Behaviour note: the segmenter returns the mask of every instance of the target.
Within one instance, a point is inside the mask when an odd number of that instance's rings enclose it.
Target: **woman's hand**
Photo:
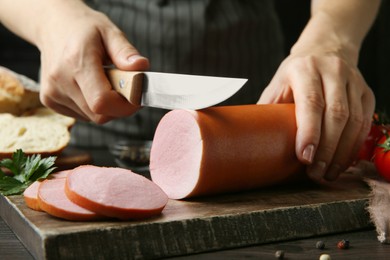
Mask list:
[[[368,133],[371,125],[371,119],[374,111],[375,101],[373,94],[355,65],[346,59],[339,53],[301,52],[297,54],[292,54],[282,63],[273,79],[260,98],[259,103],[277,103],[294,102],[296,106],[297,133],[296,140],[296,152],[298,159],[309,165],[308,170],[309,176],[317,180],[324,178],[329,181],[337,178],[341,171],[345,170],[351,163]]]
[[[335,180],[352,162],[370,130],[372,117],[375,107],[375,99],[373,93],[366,83],[357,67],[359,50],[363,40],[374,20],[380,5],[380,0],[375,0],[370,2],[357,0],[312,0],[312,17],[292,49],[290,55],[283,61],[271,82],[260,97],[259,103],[279,103],[294,102],[296,106],[297,131],[296,140],[296,154],[299,160],[308,165],[307,172],[310,177],[318,181],[329,180]]]
[[[122,70],[146,70],[149,66],[148,60],[140,55],[137,51],[127,40],[120,30],[104,15],[91,9],[80,0],[72,1],[57,1],[55,5],[47,8],[54,13],[47,18],[46,24],[41,25],[36,43],[41,52],[41,90],[40,97],[43,104],[63,114],[85,120],[89,120],[99,123],[104,123],[114,118],[132,115],[137,109],[131,105],[126,100],[113,90],[104,72],[103,65],[113,64]]]

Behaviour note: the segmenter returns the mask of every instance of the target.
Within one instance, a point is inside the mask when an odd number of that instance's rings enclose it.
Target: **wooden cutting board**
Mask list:
[[[35,258],[43,259],[152,259],[246,246],[290,239],[295,239],[372,227],[366,208],[369,194],[369,188],[357,177],[346,175],[331,186],[321,187],[310,182],[275,187],[254,191],[181,201],[170,200],[161,216],[141,221],[120,221],[74,222],[57,219],[49,216],[45,213],[31,210],[26,207],[21,196],[0,197],[0,214]]]

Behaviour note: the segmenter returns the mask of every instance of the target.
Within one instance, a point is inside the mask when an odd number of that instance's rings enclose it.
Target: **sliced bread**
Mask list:
[[[32,154],[39,153],[43,156],[59,154],[68,144],[70,140],[70,128],[75,123],[75,119],[57,113],[47,108],[43,107],[39,99],[39,85],[34,81],[22,75],[16,73],[6,68],[0,66],[0,158],[9,158],[18,149],[22,149],[27,154]]]
[[[44,156],[60,154],[70,141],[70,128],[75,123],[75,119],[61,115],[47,108],[41,108],[25,113],[20,116],[15,116],[9,113],[0,113],[0,158],[6,158],[11,156],[16,149],[21,149],[27,154],[34,154],[38,153]]]

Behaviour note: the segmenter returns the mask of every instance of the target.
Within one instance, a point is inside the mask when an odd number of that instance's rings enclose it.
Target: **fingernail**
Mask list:
[[[329,169],[323,178],[329,181],[334,181],[339,175],[341,171],[341,169],[340,165],[336,164],[334,164],[330,166]]]
[[[140,55],[136,54],[137,55],[133,55],[128,58],[128,62],[131,64],[132,64],[141,59],[145,59],[146,58]]]
[[[326,165],[326,163],[322,161],[317,161],[308,168],[308,175],[316,179],[322,179],[325,173]]]
[[[310,164],[312,163],[314,156],[314,145],[311,144],[307,146],[306,147],[303,152],[302,156],[304,160],[305,160]]]

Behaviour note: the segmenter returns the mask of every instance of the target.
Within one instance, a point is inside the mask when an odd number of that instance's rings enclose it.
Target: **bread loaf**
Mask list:
[[[22,149],[25,154],[34,154],[38,153],[43,156],[56,155],[60,153],[68,144],[70,140],[70,128],[75,123],[75,119],[61,115],[47,108],[43,107],[39,99],[39,85],[34,81],[22,75],[16,73],[4,67],[0,67],[0,158],[9,158],[18,149]]]
[[[10,113],[14,115],[20,115],[26,111],[39,107],[43,107],[39,99],[39,85],[34,81],[22,75],[16,73],[6,68],[0,66],[0,113]]]
[[[74,124],[75,123],[75,119],[71,117],[65,116],[57,113],[52,110],[45,107],[42,107],[30,110],[29,110],[23,113],[22,117],[26,118],[29,117],[33,117],[33,118],[46,120],[52,123],[53,124],[59,124],[64,125],[70,129]]]
[[[25,113],[20,116],[16,116],[9,113],[0,113],[0,158],[5,158],[9,157],[18,149],[22,149],[27,154],[34,154],[38,153],[44,156],[60,154],[63,149],[67,146],[70,140],[70,128],[75,123],[75,119],[61,115],[47,108],[42,107]]]

